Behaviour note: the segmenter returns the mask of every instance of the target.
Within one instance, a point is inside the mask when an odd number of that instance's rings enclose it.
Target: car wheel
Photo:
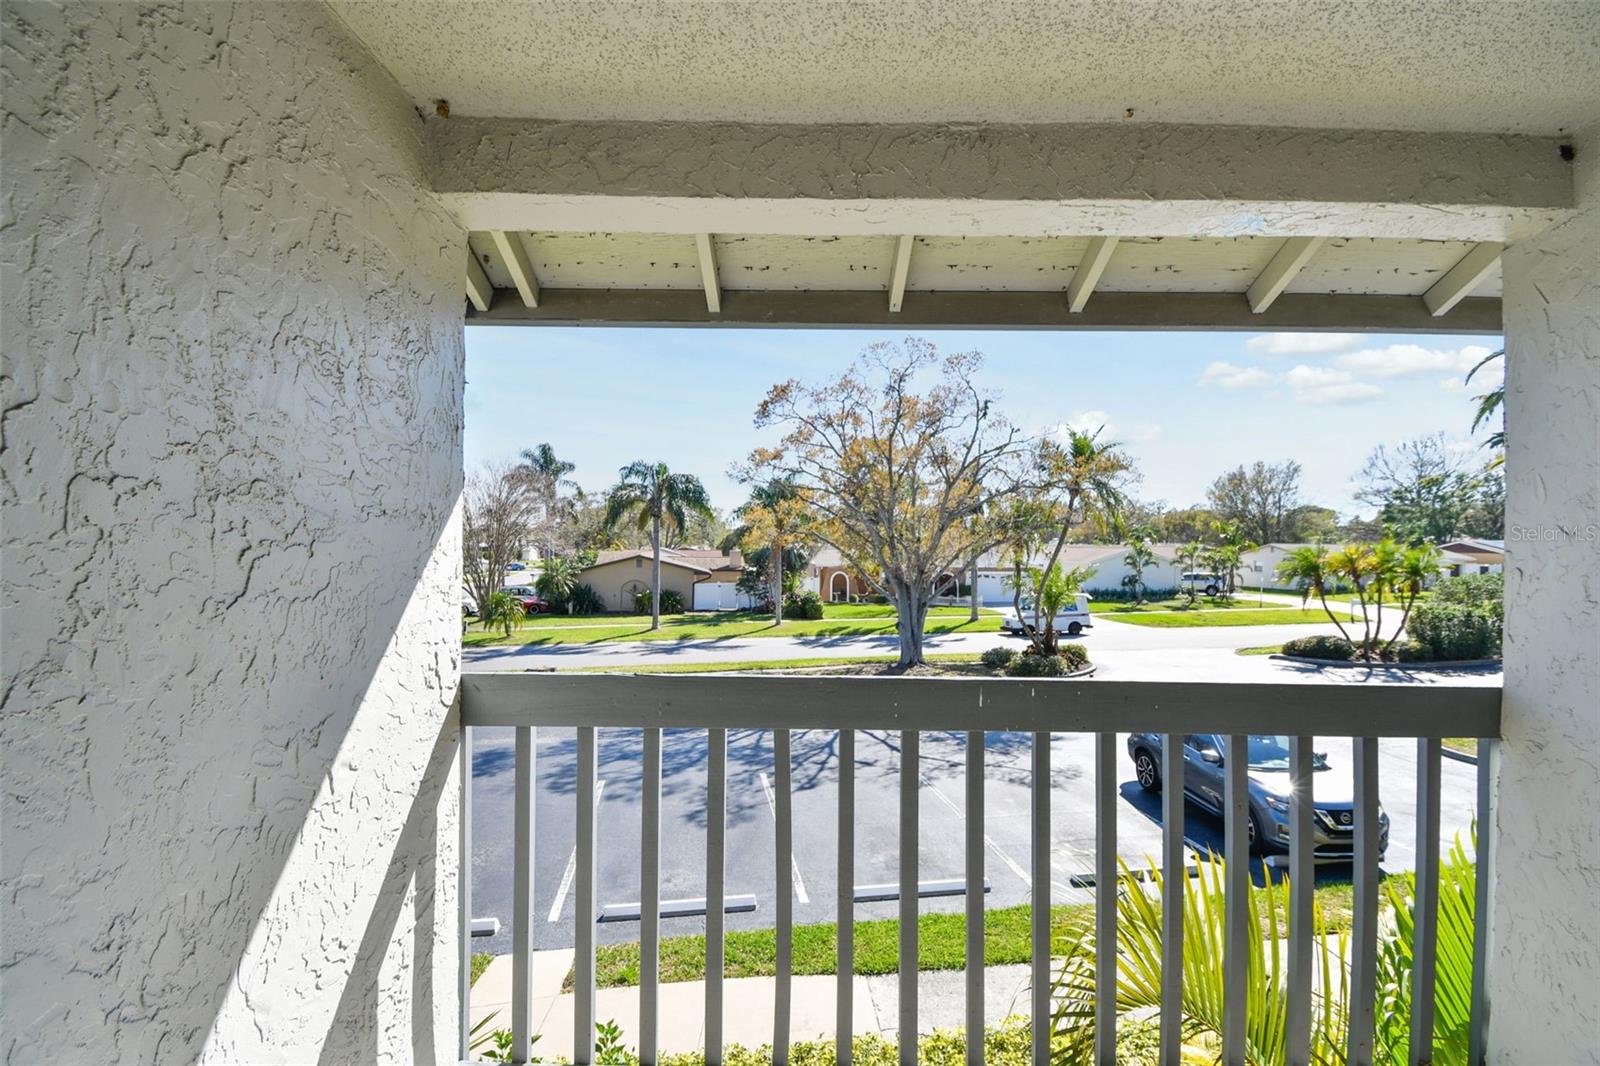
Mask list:
[[[1268,850],[1256,814],[1252,811],[1249,815],[1248,820],[1249,853],[1253,855],[1264,855]]]
[[[1081,634],[1083,628],[1081,623],[1075,621],[1070,623],[1067,628],[1067,631],[1070,636],[1077,636]]]
[[[1161,780],[1159,768],[1154,755],[1146,749],[1140,748],[1135,752],[1134,763],[1137,779],[1140,786],[1145,792],[1158,793],[1161,789]]]
[[[1209,596],[1215,596],[1219,590],[1215,584],[1208,584],[1204,590],[1205,594]]]

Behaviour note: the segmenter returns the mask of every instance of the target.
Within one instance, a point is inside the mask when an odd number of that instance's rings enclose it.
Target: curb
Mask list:
[[[1475,755],[1456,751],[1446,746],[1441,745],[1440,752],[1443,757],[1472,765],[1478,765],[1479,761]]]
[[[1360,661],[1326,660],[1275,653],[1266,657],[1274,660],[1326,667],[1352,669],[1391,669],[1412,672],[1427,672],[1443,670],[1467,670],[1489,672],[1502,667],[1503,659],[1450,661],[1419,663],[1373,663]]]

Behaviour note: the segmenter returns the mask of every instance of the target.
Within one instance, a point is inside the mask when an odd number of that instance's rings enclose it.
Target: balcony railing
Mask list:
[[[1479,737],[1478,819],[1488,825],[1494,739],[1500,732],[1500,690],[1497,685],[1253,684],[808,677],[481,674],[462,678],[463,856],[470,855],[471,729],[515,726],[513,1052],[516,1062],[531,1060],[534,729],[576,728],[577,774],[574,1061],[588,1064],[594,1041],[596,980],[596,729],[642,729],[640,1059],[655,1062],[659,1024],[661,730],[705,729],[707,762],[705,1051],[708,1064],[720,1063],[722,1047],[727,732],[731,727],[773,731],[776,880],[777,951],[773,1061],[788,1061],[793,921],[790,730],[838,730],[837,1060],[851,1062],[856,730],[899,731],[899,958],[918,958],[920,732],[966,732],[965,883],[981,886],[984,876],[984,734],[993,730],[1032,733],[1032,1034],[1034,1062],[1048,1062],[1050,1030],[1050,734],[1094,734],[1095,884],[1117,883],[1117,733],[1163,733],[1162,870],[1168,898],[1163,915],[1161,1061],[1179,1062],[1183,959],[1184,734],[1223,734],[1225,915],[1223,1062],[1245,1062],[1248,938],[1259,935],[1249,915],[1247,759],[1231,757],[1251,734],[1291,734],[1290,884],[1287,971],[1287,1062],[1310,1062],[1313,978],[1312,737],[1350,736],[1354,771],[1354,898],[1350,958],[1348,1062],[1372,1062],[1379,906],[1379,738],[1417,739],[1416,914],[1410,1052],[1413,1063],[1432,1061],[1442,737]],[[983,891],[968,891],[966,903],[966,1033],[968,1062],[982,1063],[984,1018]],[[916,1062],[918,969],[902,964],[898,978],[900,1062]],[[1482,1062],[1486,947],[1481,920],[1475,944],[1470,1063]],[[1114,1062],[1115,994],[1095,1002],[1095,1059]],[[1095,943],[1116,943],[1116,892],[1095,892]],[[1477,914],[1486,914],[1492,862],[1487,831],[1478,838]],[[1096,988],[1115,989],[1117,957],[1114,951],[1096,951]],[[465,1060],[470,946],[462,937],[462,1056]],[[471,916],[470,863],[462,861],[462,928]]]

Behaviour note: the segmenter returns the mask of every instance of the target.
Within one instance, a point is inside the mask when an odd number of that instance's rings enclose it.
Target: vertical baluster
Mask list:
[[[900,791],[899,917],[899,1062],[904,1066],[917,1066],[918,1050],[918,1017],[919,803],[920,768],[919,759],[919,733],[913,729],[901,730]]]
[[[1364,737],[1352,739],[1355,783],[1354,899],[1351,944],[1351,990],[1347,1058],[1350,1066],[1370,1066],[1373,1060],[1378,909],[1378,859],[1379,837],[1378,806],[1378,743],[1376,738]]]
[[[596,809],[597,753],[595,727],[577,727],[577,775],[574,990],[574,1063],[583,1066],[593,1061],[596,982],[595,936],[596,924]]]
[[[531,974],[533,943],[533,854],[535,759],[533,728],[524,726],[515,729],[515,745],[513,823],[513,915],[511,924],[513,940],[512,1062],[524,1063],[532,1060],[532,1012],[533,992]]]
[[[706,973],[704,1035],[707,1066],[721,1066],[723,1052],[723,1013],[725,898],[725,835],[727,738],[725,729],[708,729],[708,766],[706,888]]]
[[[1050,1055],[1051,1009],[1050,992],[1051,970],[1050,934],[1051,882],[1050,798],[1051,788],[1051,733],[1035,731],[1032,740],[1031,806],[1031,990],[1032,1056],[1035,1063],[1048,1062]]]
[[[1182,734],[1164,734],[1162,739],[1163,912],[1160,1035],[1160,1060],[1163,1066],[1180,1066],[1182,1049],[1183,920],[1187,873],[1185,860],[1184,739]]]
[[[853,1049],[853,969],[855,734],[852,729],[842,729],[838,737],[838,758],[840,770],[838,810],[836,910],[837,928],[836,991],[836,1063],[840,1066],[851,1066]]]
[[[1495,879],[1494,818],[1494,782],[1498,774],[1499,742],[1494,738],[1480,738],[1477,747],[1477,805],[1475,917],[1468,1066],[1479,1066],[1486,1061],[1486,1032],[1489,1009],[1487,994],[1487,975],[1489,948],[1490,891]]]
[[[654,1066],[658,1053],[659,1029],[659,926],[660,904],[660,809],[663,730],[646,728],[643,733],[641,836],[640,1020],[639,1053],[642,1066]]]
[[[1261,935],[1251,924],[1248,906],[1248,893],[1251,882],[1249,865],[1248,740],[1247,735],[1228,735],[1224,754],[1225,904],[1225,949],[1223,967],[1224,1002],[1223,1061],[1227,1066],[1244,1066],[1249,938]]]
[[[1437,738],[1419,738],[1417,742],[1416,867],[1415,878],[1411,1032],[1409,1045],[1411,1062],[1416,1066],[1425,1066],[1432,1061],[1437,934],[1441,773],[1441,741]]]
[[[1103,1066],[1115,1066],[1117,955],[1117,899],[1118,895],[1116,777],[1116,733],[1102,732],[1096,735],[1095,809],[1096,817],[1096,891],[1095,895],[1096,961],[1095,1035],[1096,1059]]]
[[[785,729],[775,729],[774,736],[776,948],[773,1056],[774,1066],[787,1066],[789,1052],[791,996],[793,901],[793,859],[791,761],[791,733]]]
[[[1314,945],[1313,911],[1314,891],[1314,851],[1313,738],[1304,736],[1290,737],[1291,823],[1289,866],[1290,889],[1289,908],[1289,958],[1286,1014],[1287,1066],[1309,1066]]]
[[[465,1062],[469,1060],[470,1002],[472,943],[471,927],[473,915],[471,866],[472,860],[472,758],[473,729],[463,725],[459,731],[459,772],[461,793],[458,824],[459,838],[458,898],[459,952],[458,994],[459,998],[459,1061]],[[458,699],[457,708],[458,716],[463,712]]]
[[[968,1066],[983,1066],[985,1012],[984,1007],[984,912],[985,843],[984,786],[985,737],[984,731],[969,731],[966,738],[965,841],[966,978],[965,987],[966,1045]]]

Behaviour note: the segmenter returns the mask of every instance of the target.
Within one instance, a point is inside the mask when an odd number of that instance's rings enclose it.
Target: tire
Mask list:
[[[1138,748],[1134,756],[1134,764],[1137,780],[1142,790],[1148,793],[1159,793],[1161,789],[1161,780],[1159,764],[1155,757],[1148,749]]]
[[[1249,843],[1248,850],[1250,855],[1261,856],[1267,854],[1269,849],[1264,839],[1264,835],[1259,825],[1258,820],[1253,810],[1249,814],[1248,821]]]
[[[1067,632],[1069,636],[1077,636],[1081,634],[1083,627],[1078,621],[1070,622],[1067,628]]]
[[[1216,596],[1219,590],[1218,586],[1214,584],[1208,584],[1204,589],[1205,594],[1208,596]]]

